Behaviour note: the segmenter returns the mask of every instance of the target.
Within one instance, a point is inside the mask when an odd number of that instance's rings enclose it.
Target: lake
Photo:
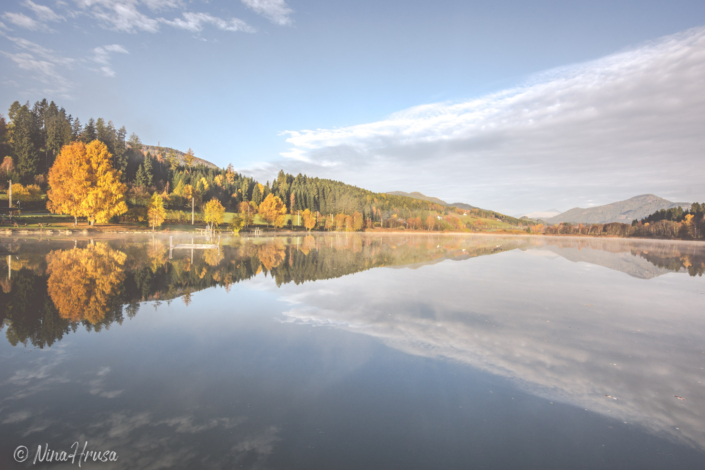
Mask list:
[[[75,441],[92,451],[115,451],[117,462],[83,462],[82,468],[147,469],[177,468],[362,469],[471,469],[480,468],[591,469],[705,469],[705,247],[703,243],[586,238],[379,234],[252,238],[223,235],[216,249],[171,248],[168,236],[0,238],[0,318],[5,338],[0,338],[0,468],[44,468],[32,463],[38,446],[68,452]],[[19,445],[28,448],[28,458],[21,466],[12,457]],[[173,244],[192,244],[190,236],[174,236]],[[73,468],[78,465],[45,463],[45,468]],[[218,243],[195,237],[193,244]]]

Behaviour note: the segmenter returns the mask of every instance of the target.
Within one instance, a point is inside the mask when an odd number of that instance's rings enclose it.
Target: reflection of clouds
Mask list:
[[[28,411],[24,410],[24,411],[11,412],[7,416],[2,422],[2,424],[12,424],[21,422],[26,420],[30,418],[32,414]]]
[[[331,326],[372,336],[399,350],[419,356],[448,358],[515,380],[538,395],[548,396],[627,422],[641,424],[652,431],[703,448],[705,444],[705,390],[705,375],[701,367],[705,320],[699,313],[702,302],[697,290],[702,280],[673,274],[646,281],[599,268],[586,269],[556,257],[530,257],[516,251],[459,263],[444,263],[419,270],[398,270],[393,276],[384,270],[373,270],[357,276],[292,290],[292,308],[284,314],[292,321]],[[583,250],[580,255],[589,261],[592,250]],[[674,395],[686,397],[686,401],[677,400]],[[319,294],[318,285],[326,291]]]
[[[245,439],[237,443],[233,448],[234,451],[240,453],[254,452],[261,455],[267,455],[271,454],[274,448],[274,444],[280,440],[279,436],[280,429],[275,426],[271,426],[259,434]]]
[[[114,398],[122,394],[123,390],[116,390],[110,391],[106,390],[106,377],[110,372],[111,368],[106,366],[101,368],[97,373],[97,378],[89,382],[90,387],[89,392],[93,395],[97,395],[101,397],[108,398]]]
[[[33,367],[16,370],[13,375],[6,380],[2,385],[11,387],[15,389],[13,393],[6,393],[4,400],[17,400],[22,399],[49,389],[57,384],[70,382],[67,378],[57,373],[56,368],[66,359],[66,352],[64,347],[60,346],[49,350],[45,350],[40,357],[30,362]]]

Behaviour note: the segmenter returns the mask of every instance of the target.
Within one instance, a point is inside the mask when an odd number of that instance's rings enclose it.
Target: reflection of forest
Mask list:
[[[66,242],[8,242],[1,246],[5,272],[0,283],[0,324],[7,327],[6,335],[11,344],[31,344],[38,347],[49,346],[80,326],[98,331],[137,313],[141,301],[168,302],[179,297],[189,306],[193,292],[216,286],[229,290],[231,285],[262,273],[273,278],[277,285],[335,278],[377,267],[400,266],[416,267],[448,259],[459,260],[516,249],[547,248],[569,259],[592,262],[632,274],[624,265],[624,257],[633,264],[636,259],[669,271],[687,270],[692,275],[702,275],[705,265],[703,250],[692,244],[648,244],[626,240],[602,240],[596,239],[424,236],[375,236],[339,235],[247,240],[234,239],[219,250],[199,251],[192,256],[189,251],[174,250],[171,260],[166,240],[112,240],[94,243],[82,241],[66,250]],[[597,254],[622,256],[620,262],[599,259]]]

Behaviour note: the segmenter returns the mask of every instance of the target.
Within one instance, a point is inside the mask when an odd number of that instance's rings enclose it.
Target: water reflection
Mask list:
[[[251,278],[263,272],[272,277],[277,285],[335,278],[378,267],[405,267],[416,268],[448,259],[461,260],[518,249],[551,252],[571,261],[600,265],[641,279],[651,279],[669,272],[687,272],[692,276],[702,276],[705,266],[703,251],[693,244],[570,238],[414,236],[310,236],[303,237],[263,239],[230,239],[221,248],[190,253],[177,250],[170,260],[166,238],[126,240],[81,241],[76,248],[73,242],[7,240],[2,244],[7,275],[2,278],[0,323],[7,328],[6,336],[13,345],[21,343],[41,347],[50,346],[80,325],[90,330],[100,331],[109,324],[136,315],[141,301],[169,301],[180,297],[188,305],[194,292],[216,286],[230,289],[231,285]]]
[[[7,400],[19,400],[31,393],[31,380],[44,380],[37,389],[47,389],[61,382],[46,383],[49,370],[61,368],[68,336],[83,329],[109,336],[104,330],[131,317],[148,318],[152,312],[140,312],[140,306],[174,302],[187,306],[188,330],[200,332],[207,339],[183,353],[173,351],[200,335],[169,332],[169,317],[149,327],[162,329],[158,335],[139,336],[145,344],[137,352],[126,346],[117,353],[132,357],[130,368],[156,362],[166,370],[185,363],[198,365],[193,381],[175,373],[159,397],[177,395],[172,406],[151,404],[147,411],[128,403],[85,425],[94,433],[100,433],[106,446],[139,447],[139,440],[161,429],[171,437],[153,445],[166,451],[166,441],[188,434],[238,434],[232,462],[264,462],[286,439],[283,415],[313,395],[312,402],[332,381],[327,375],[348,377],[371,352],[343,351],[348,337],[364,338],[405,355],[449,362],[505,379],[529,394],[591,411],[619,423],[636,424],[653,434],[698,450],[705,449],[705,373],[703,369],[705,322],[702,309],[705,250],[701,244],[570,238],[471,236],[350,236],[340,235],[265,239],[224,238],[219,249],[195,251],[174,250],[170,259],[167,238],[150,238],[56,241],[4,240],[0,320],[10,344],[50,349],[54,359],[37,363],[36,370],[17,370],[1,384],[18,388]],[[310,340],[247,342],[257,328],[243,322],[236,327],[206,317],[209,299],[196,293],[213,288],[213,302],[230,306],[233,319],[242,296],[220,297],[242,282],[245,289],[269,292],[279,300],[277,330],[285,339],[315,325],[332,342],[313,355],[323,363],[298,364]],[[122,364],[99,367],[85,387],[92,396],[119,400],[131,386],[146,397],[156,385],[147,379],[154,370],[142,371],[140,386],[124,371],[121,380],[111,380]],[[232,400],[265,394],[269,399],[245,430],[243,409],[232,413]],[[176,345],[161,362],[151,357],[158,350],[148,342],[172,336]],[[212,406],[213,415],[182,412],[181,401]],[[171,453],[175,461],[199,455],[193,445],[180,439],[183,454]],[[233,383],[218,375],[220,367],[230,368],[236,362]],[[24,416],[4,414],[2,424],[20,422]],[[220,402],[211,390],[228,391],[218,407],[208,401]],[[260,389],[249,389],[253,377],[265,382]],[[282,389],[296,395],[283,406]],[[373,383],[375,393],[383,381]]]

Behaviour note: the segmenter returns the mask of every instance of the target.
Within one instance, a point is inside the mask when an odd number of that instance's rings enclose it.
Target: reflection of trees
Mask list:
[[[219,250],[213,249],[209,249],[204,253],[204,257],[205,261],[209,266],[214,267],[218,266],[224,258],[223,253]]]
[[[117,293],[125,277],[123,266],[127,257],[123,252],[111,249],[104,243],[90,244],[86,249],[77,248],[63,251],[52,251],[47,257],[49,277],[48,284],[48,291],[62,318],[74,321],[85,319],[92,323],[100,322],[103,318],[112,299]]]
[[[417,267],[447,259],[461,260],[510,250],[536,247],[558,252],[562,256],[627,272],[628,263],[608,262],[600,257],[635,260],[694,275],[702,273],[705,266],[705,250],[695,245],[643,243],[629,240],[617,240],[528,237],[521,238],[493,237],[433,237],[405,236],[307,236],[303,239],[235,240],[217,250],[195,252],[192,262],[189,255],[169,260],[167,247],[159,241],[114,240],[82,249],[61,250],[56,248],[47,256],[49,249],[28,244],[12,258],[12,264],[0,257],[0,273],[11,272],[0,279],[0,325],[5,324],[7,337],[14,344],[30,342],[36,346],[49,345],[80,326],[95,330],[138,313],[140,303],[181,298],[189,305],[193,293],[216,286],[228,289],[234,284],[251,278],[264,269],[278,285],[336,278],[382,266],[404,266]],[[569,252],[554,248],[578,248]]]
[[[279,266],[286,257],[286,250],[282,242],[277,242],[264,244],[258,247],[258,257],[263,266],[269,271]]]
[[[152,242],[148,247],[147,254],[150,260],[152,272],[155,272],[166,263],[168,256],[168,251],[165,245],[157,242]]]

